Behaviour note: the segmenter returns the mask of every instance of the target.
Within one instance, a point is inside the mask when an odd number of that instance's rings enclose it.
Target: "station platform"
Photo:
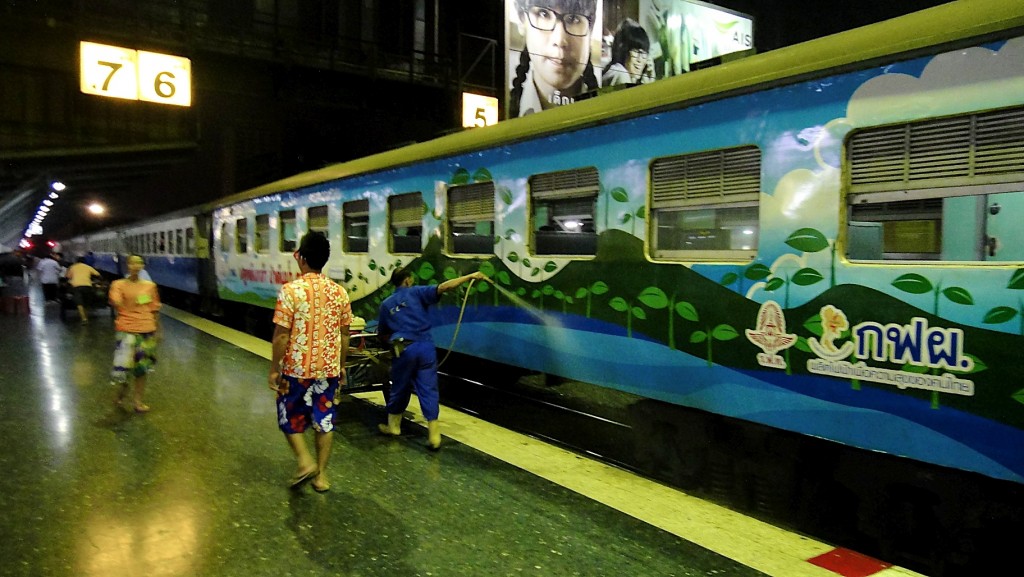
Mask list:
[[[332,489],[324,494],[287,488],[295,462],[276,424],[273,394],[265,387],[270,343],[166,306],[163,312],[164,338],[145,398],[153,411],[138,415],[115,408],[109,377],[114,332],[109,312],[95,309],[88,325],[62,321],[57,303],[43,303],[39,286],[28,286],[29,314],[0,314],[0,422],[9,439],[0,448],[1,576],[14,576],[348,576],[720,576],[851,577],[912,575],[916,573],[788,532],[581,455],[490,424],[451,408],[441,407],[443,447],[437,454],[425,450],[425,434],[415,398],[399,439],[380,436],[375,426],[385,419],[380,391],[347,395],[340,404],[330,470]]]

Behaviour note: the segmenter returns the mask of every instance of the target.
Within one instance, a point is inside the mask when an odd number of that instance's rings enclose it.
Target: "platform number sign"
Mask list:
[[[471,93],[463,93],[463,127],[481,127],[496,124],[498,120],[498,99],[494,97],[490,97]]]
[[[80,48],[81,87],[82,93],[118,98],[184,106],[191,106],[191,62],[187,58],[81,41]]]

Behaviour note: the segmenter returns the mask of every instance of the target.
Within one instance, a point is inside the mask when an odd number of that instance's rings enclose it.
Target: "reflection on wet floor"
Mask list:
[[[41,576],[318,575],[754,575],[758,572],[449,438],[439,455],[424,451],[422,432],[407,424],[404,437],[394,440],[375,434],[380,408],[349,396],[341,404],[331,467],[333,486],[329,493],[291,492],[285,486],[295,464],[276,426],[272,394],[265,388],[266,359],[168,318],[156,373],[151,376],[147,399],[154,411],[140,416],[113,407],[114,389],[107,383],[114,333],[104,311],[96,311],[90,325],[61,322],[56,304],[44,305],[34,292],[30,316],[0,315],[0,338],[6,362],[0,365],[0,423],[9,435],[0,452],[0,487],[5,513],[0,529],[4,552],[0,574]]]

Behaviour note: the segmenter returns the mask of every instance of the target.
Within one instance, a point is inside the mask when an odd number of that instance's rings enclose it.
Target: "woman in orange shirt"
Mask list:
[[[135,412],[144,413],[151,409],[143,401],[147,375],[156,362],[155,352],[160,330],[158,312],[161,306],[156,284],[151,281],[142,280],[139,275],[145,264],[141,256],[133,254],[128,257],[127,264],[129,273],[128,277],[113,281],[109,291],[109,301],[118,314],[115,322],[116,338],[112,376],[112,382],[118,387],[117,406],[122,407],[128,391],[129,376],[134,376],[134,384],[132,401]]]

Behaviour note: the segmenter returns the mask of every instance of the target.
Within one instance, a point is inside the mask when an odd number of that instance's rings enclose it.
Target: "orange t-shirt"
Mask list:
[[[347,292],[343,287],[322,274],[308,273],[282,287],[278,297],[273,318],[274,324],[290,329],[288,347],[282,360],[282,373],[291,377],[320,379],[340,376],[341,360],[341,327],[350,325],[352,320],[351,305]]]
[[[128,279],[118,279],[111,284],[109,292],[109,301],[117,309],[117,317],[114,330],[138,334],[154,332],[157,328],[156,313],[161,307],[159,296],[156,283],[140,280],[134,282]]]

